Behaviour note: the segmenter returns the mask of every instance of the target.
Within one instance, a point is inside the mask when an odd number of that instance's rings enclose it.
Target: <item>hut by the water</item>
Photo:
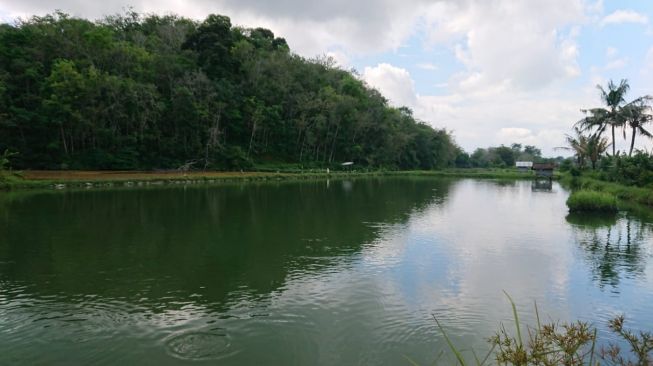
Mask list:
[[[553,176],[553,172],[555,168],[555,164],[553,163],[532,163],[532,168],[535,172],[538,177],[549,177],[549,178]]]

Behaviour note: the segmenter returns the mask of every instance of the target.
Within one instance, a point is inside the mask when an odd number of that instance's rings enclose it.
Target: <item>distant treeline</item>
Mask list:
[[[94,22],[58,13],[0,26],[0,151],[19,152],[11,159],[14,168],[81,169],[145,169],[189,167],[199,169],[242,169],[257,163],[286,163],[325,167],[352,160],[357,166],[405,169],[428,169],[452,166],[461,152],[448,131],[431,127],[417,120],[408,108],[392,108],[379,92],[367,86],[351,72],[340,69],[328,58],[306,59],[292,53],[285,40],[262,28],[251,29],[233,26],[227,16],[211,15],[199,22],[177,16],[140,15],[131,12]]]
[[[514,167],[517,161],[544,162],[554,162],[559,163],[563,161],[564,157],[548,158],[543,157],[540,149],[532,145],[525,145],[514,143],[509,146],[499,146],[484,148],[478,148],[470,155],[464,152],[459,153],[456,158],[455,163],[456,167],[493,168],[507,168]]]

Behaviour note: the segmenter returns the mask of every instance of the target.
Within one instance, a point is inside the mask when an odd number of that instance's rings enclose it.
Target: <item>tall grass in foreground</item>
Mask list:
[[[651,206],[653,206],[653,190],[649,187],[639,187],[604,181],[594,178],[588,176],[576,177],[565,176],[562,182],[575,189],[605,192],[613,195],[617,198],[622,201],[641,204]]]
[[[589,190],[581,190],[572,193],[567,200],[566,203],[571,212],[584,212],[588,211],[609,212],[617,212],[617,201],[615,196],[607,192],[601,192]]]
[[[461,349],[454,345],[439,321],[435,319],[437,325],[442,333],[449,348],[456,358],[456,365],[465,366],[471,365],[480,366],[491,364],[492,360],[498,365],[525,366],[531,365],[552,366],[594,366],[605,365],[628,366],[653,366],[653,332],[633,332],[624,328],[624,316],[619,316],[609,321],[609,329],[628,345],[630,349],[625,352],[617,344],[609,343],[597,349],[597,329],[586,322],[578,321],[571,323],[541,323],[537,306],[535,303],[536,325],[523,328],[513,299],[506,293],[512,308],[515,331],[513,335],[502,323],[497,333],[488,339],[491,349],[482,360],[473,351],[474,363],[467,362],[463,356]],[[418,364],[407,357],[408,361],[414,365]]]

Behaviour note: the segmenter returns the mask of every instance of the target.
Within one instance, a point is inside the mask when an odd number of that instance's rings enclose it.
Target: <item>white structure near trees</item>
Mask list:
[[[518,161],[515,163],[515,167],[520,171],[524,171],[523,172],[531,170],[531,169],[533,166],[533,162],[531,161]]]

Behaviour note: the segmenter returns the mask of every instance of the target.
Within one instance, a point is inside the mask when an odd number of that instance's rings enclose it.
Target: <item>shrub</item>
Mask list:
[[[616,197],[610,193],[587,190],[582,190],[572,193],[568,198],[566,203],[571,212],[588,211],[615,212],[617,211]]]
[[[10,170],[10,159],[14,156],[18,154],[19,153],[14,152],[10,152],[7,148],[1,155],[0,153],[0,173],[1,173],[6,170]]]
[[[527,326],[523,329],[514,301],[506,293],[512,308],[515,333],[509,332],[502,323],[495,335],[488,339],[492,349],[481,360],[472,349],[475,363],[469,362],[463,356],[463,350],[456,347],[451,341],[444,328],[436,318],[436,322],[456,360],[456,365],[465,366],[469,365],[484,366],[493,358],[498,365],[515,366],[541,365],[546,366],[595,366],[604,365],[627,366],[648,366],[653,364],[653,333],[642,331],[636,333],[624,328],[625,319],[623,315],[616,317],[609,321],[608,326],[616,338],[629,346],[630,351],[624,351],[615,341],[601,342],[598,338],[598,329],[589,323],[580,321],[569,323],[541,323],[537,304],[535,304],[536,326]],[[418,364],[408,358],[412,365]]]
[[[600,179],[628,185],[633,185],[643,187],[653,184],[653,157],[645,152],[638,151],[631,157],[626,156],[604,157],[600,166]]]

